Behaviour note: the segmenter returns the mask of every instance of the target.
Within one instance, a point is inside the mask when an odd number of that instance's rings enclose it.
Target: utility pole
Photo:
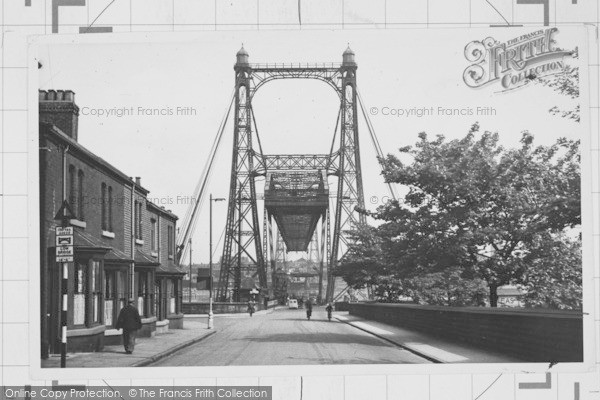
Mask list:
[[[208,329],[212,329],[214,324],[213,317],[213,279],[212,244],[212,210],[213,202],[220,201],[224,201],[227,199],[221,198],[213,198],[212,194],[211,192],[209,199],[209,302],[208,325]]]
[[[188,240],[190,250],[189,267],[189,303],[193,302],[192,301],[192,264],[193,266],[192,257],[192,241],[191,236]]]
[[[212,310],[213,302],[213,296],[212,259],[212,212],[213,198],[211,192],[209,200],[209,302],[208,325],[208,329],[212,329],[214,324],[213,317],[213,308]]]
[[[63,161],[62,165],[63,173],[62,192],[63,202],[54,219],[61,221],[61,226],[55,227],[55,241],[56,261],[62,268],[61,292],[62,296],[61,313],[61,356],[60,367],[65,369],[66,365],[67,339],[68,289],[69,262],[74,262],[74,244],[73,227],[69,224],[70,219],[75,217],[66,199],[66,155],[68,147],[63,150]]]

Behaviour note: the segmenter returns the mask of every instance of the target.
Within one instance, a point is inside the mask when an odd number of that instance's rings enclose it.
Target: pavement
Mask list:
[[[184,329],[170,329],[167,333],[158,334],[150,338],[137,338],[134,354],[126,354],[122,345],[104,346],[103,352],[81,353],[67,353],[66,368],[75,368],[130,367],[144,366],[150,364],[186,347],[197,343],[216,333],[216,329],[208,330],[206,315],[201,318],[184,318]],[[42,368],[60,368],[60,356],[53,355],[47,359],[41,359]]]
[[[415,354],[425,358],[435,363],[515,363],[524,361],[504,354],[475,347],[462,343],[446,340],[437,336],[430,335],[420,332],[361,318],[351,315],[347,312],[335,312],[333,318],[378,337],[390,343],[403,348]]]

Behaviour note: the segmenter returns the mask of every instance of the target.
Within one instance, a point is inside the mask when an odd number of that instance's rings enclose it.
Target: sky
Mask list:
[[[534,85],[502,93],[498,84],[472,90],[462,81],[463,72],[470,63],[464,57],[464,46],[472,40],[481,40],[489,36],[504,42],[532,29],[436,30],[403,30],[206,32],[189,34],[114,35],[110,43],[102,43],[102,34],[52,38],[38,46],[40,89],[72,89],[80,109],[78,142],[130,176],[139,176],[151,199],[183,218],[233,91],[235,54],[243,44],[253,63],[341,62],[343,52],[349,44],[356,54],[358,87],[384,153],[398,154],[398,148],[416,143],[418,133],[443,134],[449,139],[463,137],[473,123],[479,122],[482,130],[499,132],[501,144],[515,148],[524,129],[534,133],[536,144],[550,144],[560,137],[576,139],[582,136],[582,125],[550,114],[548,110],[555,105],[572,106],[573,102],[545,87]],[[339,105],[337,94],[323,82],[308,80],[280,80],[268,83],[255,94],[253,105],[263,150],[267,154],[327,153],[330,148]],[[373,210],[388,197],[364,119],[361,114],[359,130],[366,207]],[[233,128],[230,117],[214,168],[209,190],[215,197],[228,197]],[[208,207],[205,201],[194,236],[194,262],[208,262]],[[213,216],[216,260],[220,256],[227,205],[221,202],[214,205]],[[582,44],[583,31],[561,29],[555,36],[558,46],[569,49]],[[439,115],[440,109],[471,109],[476,113],[477,107],[494,109],[496,115]],[[390,115],[396,110],[432,108],[434,113],[428,116]],[[159,115],[148,110],[158,109],[169,115]],[[261,193],[264,184],[261,180],[256,186]],[[125,108],[130,114],[118,116]],[[258,212],[262,217],[262,201]]]

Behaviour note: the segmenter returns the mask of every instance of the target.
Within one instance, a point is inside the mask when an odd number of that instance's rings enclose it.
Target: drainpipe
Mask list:
[[[62,197],[63,203],[65,199],[66,201],[66,194],[67,166],[66,154],[69,150],[69,145],[65,146],[67,147],[63,147],[62,158]]]
[[[130,267],[130,294],[129,298],[134,298],[135,294],[135,273],[134,269],[135,263],[134,261],[135,257],[135,227],[136,221],[134,221],[134,217],[136,212],[134,209],[135,192],[136,186],[135,181],[132,180],[131,205],[131,233],[131,239],[130,237],[131,245],[131,257],[132,261]],[[137,298],[136,300],[136,306],[137,304]]]

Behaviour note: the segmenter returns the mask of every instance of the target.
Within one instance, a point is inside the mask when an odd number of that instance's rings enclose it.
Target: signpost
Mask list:
[[[55,226],[56,262],[61,264],[62,268],[62,283],[61,287],[62,297],[61,324],[62,331],[61,334],[61,368],[66,368],[67,332],[67,317],[68,295],[68,263],[74,262],[74,235],[73,227],[69,225],[69,220],[74,217],[68,202],[64,200],[54,219],[61,220],[61,226]]]

